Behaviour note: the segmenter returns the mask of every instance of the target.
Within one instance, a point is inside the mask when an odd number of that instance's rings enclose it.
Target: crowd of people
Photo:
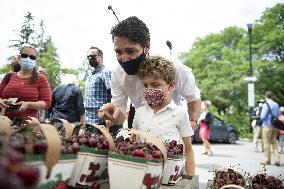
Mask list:
[[[195,163],[191,140],[198,123],[200,123],[200,134],[205,149],[204,154],[213,155],[209,141],[210,123],[213,115],[209,112],[209,104],[207,100],[201,104],[200,90],[196,85],[194,76],[190,68],[176,61],[174,62],[159,56],[149,56],[150,44],[150,33],[146,24],[134,15],[119,22],[111,31],[114,49],[119,66],[111,71],[106,68],[103,63],[103,51],[97,47],[92,47],[88,49],[86,57],[93,70],[91,75],[87,77],[84,96],[81,88],[74,84],[74,79],[62,83],[51,91],[49,84],[43,69],[36,66],[37,52],[32,46],[24,46],[12,62],[11,67],[12,72],[5,75],[0,86],[0,105],[2,114],[12,119],[29,116],[38,117],[45,115],[51,120],[56,119],[65,119],[71,123],[78,124],[96,124],[108,126],[111,132],[115,133],[121,128],[127,114],[128,99],[131,101],[131,116],[128,116],[128,123],[133,123],[130,127],[150,133],[163,141],[174,139],[185,144],[186,173],[195,175]],[[264,164],[270,164],[270,156],[268,150],[270,143],[275,147],[276,129],[270,127],[268,111],[267,107],[263,104],[261,114],[257,113],[255,119],[263,120],[262,124],[255,123],[255,132],[259,134],[262,127],[262,132],[265,155]],[[267,94],[267,102],[271,107],[272,113],[278,116],[279,106],[271,99],[271,95]],[[11,109],[7,103],[8,98],[17,98],[18,109]],[[275,152],[276,166],[280,163],[278,149],[274,148]],[[186,110],[180,106],[186,101]],[[42,112],[47,109],[46,113]]]

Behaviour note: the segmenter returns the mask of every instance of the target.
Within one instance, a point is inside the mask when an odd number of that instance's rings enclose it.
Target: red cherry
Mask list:
[[[157,150],[153,151],[152,154],[153,158],[158,159],[162,158],[161,157],[161,152]]]
[[[145,154],[143,150],[139,149],[135,149],[132,153],[133,156],[140,157],[145,157]]]
[[[34,166],[29,166],[25,165],[21,167],[17,172],[17,176],[19,177],[24,181],[25,185],[32,185],[36,183],[37,183],[38,179],[39,179],[40,173],[39,168]]]

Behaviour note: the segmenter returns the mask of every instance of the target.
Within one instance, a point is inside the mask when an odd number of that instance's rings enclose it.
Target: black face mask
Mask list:
[[[135,59],[124,62],[120,61],[118,61],[121,66],[128,75],[133,75],[137,73],[139,69],[141,63],[145,60],[146,54],[143,52],[140,56]]]
[[[89,60],[88,58],[90,66],[94,67],[95,69],[98,65],[98,62],[96,58],[90,58]]]
[[[16,72],[20,71],[21,69],[21,65],[19,64],[15,64],[13,68],[13,71]]]

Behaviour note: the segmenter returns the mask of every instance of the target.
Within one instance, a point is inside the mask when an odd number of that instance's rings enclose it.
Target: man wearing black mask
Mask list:
[[[84,102],[85,108],[86,123],[91,124],[96,124],[100,125],[105,124],[103,120],[99,119],[98,114],[98,109],[100,109],[102,105],[111,101],[111,73],[108,69],[107,70],[103,64],[103,54],[102,50],[97,47],[92,47],[88,50],[87,55],[87,59],[89,63],[90,66],[94,69],[91,75],[87,78],[86,83],[85,94],[85,98]]]
[[[113,70],[112,75],[112,103],[105,104],[98,112],[101,119],[108,120],[114,124],[123,123],[126,114],[125,113],[127,105],[128,96],[129,97],[134,108],[139,108],[145,103],[143,82],[139,78],[137,75],[140,65],[144,63],[144,59],[146,58],[150,48],[150,33],[148,28],[143,21],[134,16],[131,16],[126,19],[121,21],[111,30],[112,38],[117,59],[120,65],[120,66]],[[191,69],[188,67],[180,63],[175,61],[176,73],[176,86],[174,90],[171,94],[173,101],[178,105],[182,105],[182,99],[185,99],[187,103],[190,125],[194,131],[196,128],[200,110],[201,101],[200,92],[195,83],[195,79]],[[192,169],[189,174],[195,174],[194,157],[193,152],[190,152],[192,167]]]

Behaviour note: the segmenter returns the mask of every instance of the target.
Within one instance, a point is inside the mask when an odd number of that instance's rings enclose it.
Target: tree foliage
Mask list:
[[[29,45],[34,47],[38,51],[37,65],[46,68],[46,75],[52,89],[59,85],[60,81],[60,75],[64,73],[73,73],[78,76],[78,71],[72,68],[67,68],[63,69],[60,64],[59,57],[57,50],[52,41],[50,36],[45,36],[45,25],[42,19],[39,26],[39,31],[35,30],[34,17],[29,11],[24,17],[24,21],[22,25],[20,30],[18,31],[17,38],[10,40],[13,43],[8,47],[16,49],[14,50],[20,51],[23,45]],[[4,66],[0,69],[1,73],[5,73],[9,72],[10,67],[9,64]],[[11,60],[11,57],[7,58]]]
[[[179,58],[187,65],[192,68],[198,85],[201,91],[202,100],[210,100],[220,116],[239,127],[243,135],[249,130],[249,123],[243,121],[248,119],[247,90],[247,83],[243,80],[248,74],[249,63],[248,60],[248,34],[246,30],[236,27],[229,27],[218,33],[212,33],[202,38],[197,38],[192,47],[188,52],[181,53]],[[254,74],[258,79],[255,85],[256,100],[263,98],[264,92],[268,90],[272,91],[276,100],[280,105],[284,105],[284,90],[283,86],[284,76],[284,4],[278,4],[273,7],[266,9],[260,19],[253,22],[252,37],[252,61]]]

